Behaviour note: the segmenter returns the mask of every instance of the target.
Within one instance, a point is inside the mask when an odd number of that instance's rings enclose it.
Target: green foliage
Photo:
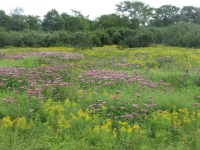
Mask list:
[[[106,31],[102,29],[98,29],[94,31],[93,32],[94,36],[97,37],[100,41],[101,42],[100,45],[97,46],[111,45],[112,41],[110,37],[106,32]]]
[[[17,7],[16,8],[12,10],[11,15],[11,19],[9,23],[9,30],[20,31],[25,30],[23,29],[28,29],[29,27],[29,25],[26,21],[26,17],[27,16],[23,15],[22,16],[23,10],[24,9]]]
[[[53,31],[60,30],[64,28],[64,24],[65,22],[63,18],[61,17],[63,16],[60,16],[57,10],[53,9],[51,11],[47,12],[47,13],[44,17],[44,19],[42,23],[43,30],[46,31]]]
[[[26,18],[26,22],[28,23],[30,31],[31,30],[40,30],[41,28],[41,24],[42,20],[38,18],[41,18],[38,16],[28,15]]]
[[[0,27],[2,27],[6,29],[8,29],[10,21],[11,18],[7,15],[6,15],[5,11],[1,10],[0,11]]]
[[[75,32],[71,42],[71,45],[75,47],[83,49],[88,48],[92,48],[93,44],[92,36],[91,32]]]
[[[164,33],[164,38],[163,43],[167,45],[177,46],[188,47],[193,47],[197,48],[200,47],[200,43],[199,39],[200,35],[200,26],[196,24],[189,23],[185,23],[187,24],[174,25],[167,28],[165,28]]]
[[[180,8],[172,5],[164,5],[160,7],[155,9],[155,13],[153,17],[154,18],[151,23],[154,26],[159,27],[163,27],[168,26],[174,24],[179,24],[177,23],[181,22],[181,17],[179,13]]]
[[[149,20],[152,16],[152,8],[148,5],[147,5],[144,3],[140,1],[133,1],[135,0],[129,1],[126,0],[116,5],[117,9],[116,9],[118,14],[123,18],[123,17],[127,18],[131,18],[130,21],[131,19],[131,24],[135,24],[141,26],[146,26],[146,23],[147,25]]]
[[[5,32],[5,29],[1,28],[0,35],[0,47],[4,47],[8,45],[9,45],[9,38],[10,36],[8,32]],[[4,31],[3,32],[3,30],[4,30]]]
[[[184,6],[181,10],[181,15],[184,22],[196,23],[200,24],[200,20],[199,22],[200,18],[200,14],[199,11],[200,13],[200,8],[192,6]]]
[[[125,26],[125,24],[121,18],[116,14],[110,14],[106,15],[103,15],[97,18],[96,26],[99,28],[105,29],[113,27],[121,27]]]

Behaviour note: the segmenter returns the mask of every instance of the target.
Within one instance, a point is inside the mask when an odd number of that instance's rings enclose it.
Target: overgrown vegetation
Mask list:
[[[0,47],[6,47],[10,46],[21,47],[39,47],[62,46],[69,46],[83,49],[87,48],[91,48],[95,46],[100,46],[116,44],[121,48],[130,47],[146,47],[153,44],[162,44],[171,46],[175,46],[199,48],[200,44],[199,38],[200,36],[200,10],[198,7],[190,6],[185,6],[181,8],[171,5],[164,5],[158,8],[154,8],[140,1],[128,1],[126,0],[116,5],[116,12],[111,14],[107,14],[100,16],[94,20],[90,20],[88,17],[83,15],[80,11],[72,10],[72,15],[65,13],[59,14],[57,10],[53,9],[47,12],[42,21],[39,16],[27,15],[23,15],[23,8],[14,8],[8,16],[3,10],[0,10]]]
[[[109,46],[83,50],[71,48],[58,47],[40,48],[9,48],[0,50],[0,132],[0,149],[48,149],[52,150],[57,149],[70,149],[74,150],[79,149],[115,149],[180,149],[200,149],[199,141],[200,119],[199,113],[200,89],[200,74],[199,49],[191,49],[153,45],[155,46],[144,48],[125,48],[121,51],[115,46]]]

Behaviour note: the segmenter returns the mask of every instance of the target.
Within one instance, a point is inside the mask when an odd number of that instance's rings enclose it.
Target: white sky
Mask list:
[[[108,14],[115,13],[115,8],[116,10],[115,4],[117,4],[125,0],[0,0],[0,10],[4,10],[8,15],[12,9],[18,7],[22,7],[24,10],[24,14],[29,15],[36,15],[41,16],[41,20],[45,14],[52,9],[56,9],[60,14],[64,12],[71,14],[71,10],[70,9],[81,11],[81,13],[85,16],[89,15],[89,19],[94,19],[104,14]],[[163,5],[169,4],[174,5],[181,8],[184,6],[191,6],[200,7],[200,0],[182,0],[184,1],[178,0],[166,0],[168,1],[160,0],[138,0],[140,1],[150,5],[152,7],[159,7]]]

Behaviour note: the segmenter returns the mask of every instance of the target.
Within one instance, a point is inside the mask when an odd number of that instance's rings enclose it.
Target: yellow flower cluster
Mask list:
[[[118,124],[121,125],[120,132],[127,133],[138,132],[143,133],[143,132],[140,127],[140,126],[136,124],[132,126],[129,125],[128,122],[124,121],[125,122],[119,121]]]
[[[57,114],[61,114],[64,110],[64,109],[61,104],[62,103],[58,103],[54,102],[50,99],[48,99],[44,104],[43,109],[44,113],[50,114],[51,116],[52,117],[56,115]]]
[[[65,106],[70,106],[75,107],[77,104],[73,102],[72,102],[67,98],[64,103]]]
[[[12,128],[14,124],[14,122],[11,118],[10,116],[5,116],[7,117],[3,117],[0,122],[0,126],[4,128]]]
[[[10,116],[7,116],[3,117],[0,121],[0,127],[2,127],[4,129],[15,128],[13,129],[27,130],[31,129],[33,125],[32,122],[28,123],[27,122],[26,118],[24,117],[19,117],[15,119],[12,120]]]
[[[170,112],[166,110],[161,112],[162,113],[158,112],[155,112],[151,114],[151,116],[153,120],[154,124],[158,125],[157,126],[157,128],[163,128],[173,126],[179,127],[185,125],[189,124],[193,121],[194,115],[195,114],[190,114],[188,109],[186,108],[182,108],[177,110],[175,110],[172,112]]]
[[[100,133],[98,132],[103,131],[107,133],[110,133],[111,131],[112,120],[110,119],[106,119],[104,123],[101,125],[96,125],[93,130],[95,133]]]
[[[83,112],[81,108],[77,113],[78,117],[85,118],[86,120],[90,120],[91,119],[88,113],[87,112]]]

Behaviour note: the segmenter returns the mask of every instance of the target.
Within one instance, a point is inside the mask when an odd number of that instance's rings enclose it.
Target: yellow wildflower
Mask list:
[[[117,134],[116,129],[115,127],[113,130],[112,136],[115,138],[117,138]]]
[[[132,133],[133,128],[130,127],[132,126],[128,126],[127,131],[128,133]]]
[[[10,116],[5,116],[7,117],[3,117],[0,122],[1,127],[5,128],[9,128],[13,127],[13,123],[15,122],[12,121]]]
[[[67,98],[64,103],[66,105],[70,105],[70,100]]]
[[[100,129],[99,125],[98,125],[94,127],[93,131],[97,132],[98,134],[100,130]]]
[[[16,122],[15,127],[19,129],[26,130],[27,130],[31,128],[31,125],[27,124],[27,122],[25,117],[20,117],[22,118],[18,118],[14,121]]]
[[[139,125],[134,125],[132,128],[135,130],[139,130],[140,129]]]
[[[120,121],[117,123],[123,126],[125,126],[129,123],[125,122],[122,122]]]
[[[121,132],[126,132],[127,131],[125,127],[123,125],[120,129]]]
[[[105,111],[106,109],[107,111],[106,105],[105,107],[103,104],[101,109]]]

